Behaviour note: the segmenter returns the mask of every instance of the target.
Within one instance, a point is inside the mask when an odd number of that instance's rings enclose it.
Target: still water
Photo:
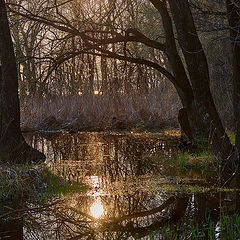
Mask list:
[[[220,239],[218,222],[222,211],[226,211],[230,214],[236,212],[240,203],[236,199],[236,193],[232,192],[225,193],[216,191],[217,185],[207,182],[199,171],[189,169],[183,177],[174,166],[168,166],[168,160],[178,152],[177,141],[174,137],[161,134],[135,134],[105,133],[47,133],[43,134],[30,134],[26,136],[28,141],[34,147],[44,152],[47,157],[46,164],[52,172],[71,182],[87,184],[88,188],[85,192],[75,192],[56,199],[56,203],[45,208],[28,204],[32,209],[39,208],[5,223],[2,232],[0,227],[0,239],[44,239],[54,240],[60,239],[166,239],[160,231],[168,225],[177,232],[185,228],[191,231],[190,222],[200,224],[208,218],[215,222],[216,239]]]

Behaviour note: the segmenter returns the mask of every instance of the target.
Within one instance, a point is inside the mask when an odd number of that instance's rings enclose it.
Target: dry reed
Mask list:
[[[155,90],[145,95],[139,93],[111,95],[85,95],[63,96],[37,99],[33,97],[25,100],[21,102],[21,126],[23,130],[64,130],[92,130],[129,129],[159,129],[168,126],[176,126],[177,124],[176,116],[180,105],[178,100],[174,94],[167,97],[161,94],[160,90]]]

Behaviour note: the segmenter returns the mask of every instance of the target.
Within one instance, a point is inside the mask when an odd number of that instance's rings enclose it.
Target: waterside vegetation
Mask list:
[[[58,176],[51,171],[47,167],[43,165],[36,166],[25,164],[27,165],[8,165],[5,163],[0,163],[0,204],[6,204],[10,203],[31,202],[37,204],[47,202],[54,198],[59,198],[65,195],[70,194],[74,192],[82,192],[86,191],[87,187],[86,185],[79,183],[71,182]]]
[[[156,231],[150,232],[150,240],[187,240],[185,239],[196,240],[204,239],[215,240],[221,239],[228,240],[234,240],[240,238],[240,219],[239,215],[235,214],[228,216],[223,213],[219,219],[215,221],[210,220],[210,217],[206,216],[205,221],[200,224],[196,224],[190,221],[182,225],[173,227],[168,224],[162,227],[160,231]],[[140,238],[135,237],[136,240]]]

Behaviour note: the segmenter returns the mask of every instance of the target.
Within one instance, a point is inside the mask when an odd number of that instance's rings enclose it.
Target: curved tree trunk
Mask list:
[[[11,161],[21,162],[24,160],[44,159],[44,155],[36,150],[27,145],[22,135],[20,127],[20,110],[18,92],[18,77],[14,52],[13,45],[11,37],[10,32],[6,9],[4,0],[0,0],[0,48],[1,66],[0,89],[0,158]]]
[[[169,62],[174,76],[176,81],[175,86],[177,92],[181,100],[183,107],[186,111],[185,111],[188,117],[188,122],[191,128],[191,133],[195,139],[198,134],[200,129],[202,129],[202,125],[200,117],[195,104],[193,91],[185,68],[182,60],[179,54],[175,38],[173,27],[172,19],[169,13],[167,6],[166,0],[165,1],[153,0],[149,0],[159,12],[161,16],[164,30],[166,39],[166,51]],[[180,123],[183,121],[179,121],[182,130],[186,127]]]
[[[207,135],[210,143],[214,152],[219,158],[223,162],[227,161],[233,153],[233,147],[224,129],[214,103],[210,88],[210,83],[208,65],[206,57],[201,43],[198,36],[194,23],[188,0],[171,0],[169,3],[174,22],[176,26],[178,41],[182,50],[185,59],[193,93],[194,99],[192,107],[192,111],[198,111],[200,117],[199,121],[203,124],[201,132]],[[194,109],[196,105],[196,110]]]

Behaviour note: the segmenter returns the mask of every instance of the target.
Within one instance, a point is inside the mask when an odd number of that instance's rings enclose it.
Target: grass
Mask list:
[[[210,151],[201,151],[197,152],[187,151],[185,152],[178,152],[171,157],[169,158],[162,158],[160,155],[157,159],[156,155],[154,161],[160,162],[163,166],[164,172],[167,176],[169,172],[169,174],[172,175],[179,175],[183,176],[188,173],[189,173],[189,170],[194,170],[206,176],[209,172],[211,175],[212,171],[216,170],[215,159],[213,155]]]
[[[56,175],[47,168],[44,168],[44,169],[41,174],[41,176],[42,182],[46,184],[47,190],[48,195],[54,196],[58,196],[57,197],[64,195],[63,196],[73,193],[86,191],[88,187],[87,186],[80,183],[72,182],[71,182]]]
[[[216,160],[213,153],[210,148],[208,144],[205,139],[198,138],[193,149],[188,150],[184,152],[180,152],[176,155],[172,161],[174,162],[174,166],[177,167],[178,170],[183,173],[190,169],[201,170],[203,170],[206,175],[209,171],[211,174],[214,170],[217,173],[219,170],[219,164]],[[232,144],[235,144],[235,133],[232,131],[227,131],[227,133],[229,137]]]
[[[148,161],[154,165],[158,165],[161,169],[161,174],[167,176],[175,178],[179,177],[185,179],[185,178],[196,179],[204,179],[206,180],[211,178],[216,177],[219,170],[219,167],[215,157],[208,145],[208,144],[200,139],[189,149],[181,151],[176,147],[171,149],[171,156],[166,155],[161,152],[156,153],[151,156]]]
[[[177,162],[178,168],[181,170],[179,171],[183,171],[187,166],[188,162],[188,153],[186,152],[184,153],[180,153],[177,157]]]
[[[153,231],[149,233],[149,239],[154,240],[183,240],[187,239],[194,240],[206,239],[211,240],[215,240],[219,239],[224,240],[235,240],[240,238],[240,216],[236,214],[229,216],[222,214],[220,220],[215,222],[210,220],[210,218],[206,218],[205,222],[198,224],[191,221],[186,224],[179,226],[172,227],[168,224],[158,230]],[[136,236],[134,239],[138,239]]]
[[[9,202],[20,201],[22,202],[27,201],[36,202],[40,202],[71,193],[85,191],[87,187],[82,184],[66,181],[66,180],[57,176],[53,173],[46,167],[38,168],[34,168],[30,165],[17,165],[11,166],[4,164],[0,164],[0,202]]]

